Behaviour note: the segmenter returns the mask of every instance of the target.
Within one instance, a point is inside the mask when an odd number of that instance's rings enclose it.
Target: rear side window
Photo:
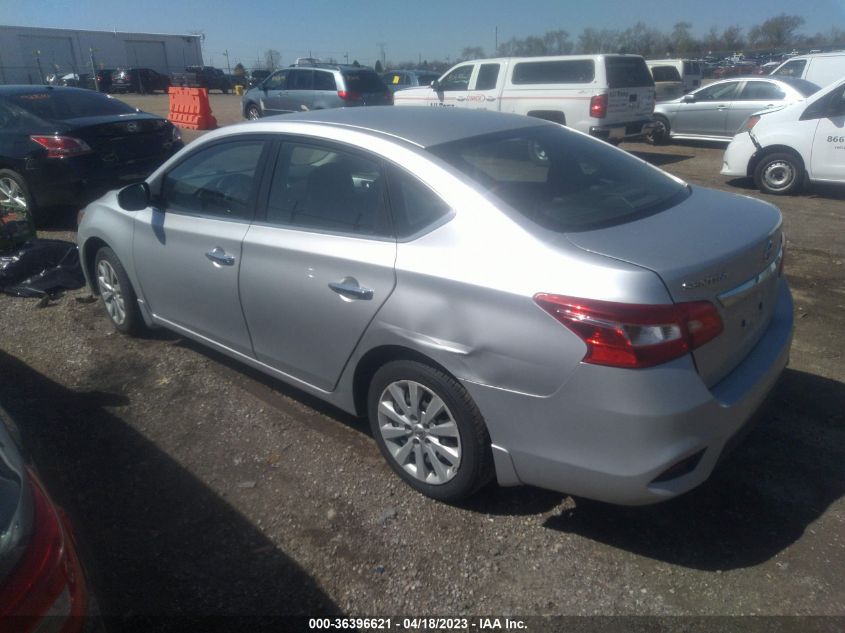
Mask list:
[[[328,147],[291,142],[284,145],[277,161],[271,186],[266,219],[269,224],[332,232],[359,234],[370,236],[392,236],[384,205],[384,182],[380,163],[360,155]]]
[[[361,93],[382,93],[386,91],[386,87],[383,81],[375,72],[369,71],[345,71],[342,73],[347,91]]]
[[[783,100],[787,95],[775,84],[769,82],[757,81],[747,81],[739,95],[738,100]]]
[[[690,194],[685,184],[625,153],[615,151],[605,144],[558,126],[540,126],[531,128],[466,139],[430,148],[433,153],[450,163],[477,183],[481,189],[499,198],[522,215],[543,227],[556,232],[587,230],[626,222],[666,209]]]
[[[803,72],[807,62],[806,60],[792,60],[783,65],[772,74],[777,76],[802,77]]]
[[[166,174],[162,192],[168,211],[184,212],[233,219],[250,219],[252,214],[250,203],[255,175],[265,142],[258,140],[222,143],[197,151]]]
[[[9,103],[20,108],[33,115],[44,119],[63,120],[81,117],[107,115],[116,115],[134,113],[135,109],[121,101],[92,91],[82,90],[77,91],[49,90],[49,91],[10,95],[7,98]]]
[[[315,71],[314,78],[314,90],[318,90],[333,91],[337,90],[335,78],[331,72]]]
[[[589,59],[583,60],[564,60],[533,62],[524,62],[516,64],[513,72],[512,83],[517,85],[532,84],[551,84],[584,83],[592,82],[595,76],[594,60]]]
[[[605,63],[609,88],[624,88],[650,86],[654,86],[654,81],[643,58],[639,57],[605,57]]]
[[[287,90],[311,90],[312,88],[313,71],[309,70],[291,70],[289,76],[287,86]]]
[[[488,90],[496,88],[499,73],[500,65],[498,64],[481,64],[476,81],[475,90]]]
[[[684,61],[683,64],[683,71],[685,75],[701,75],[701,70],[699,62]]]
[[[676,67],[672,66],[658,66],[650,68],[655,82],[662,82],[681,81],[681,77]]]

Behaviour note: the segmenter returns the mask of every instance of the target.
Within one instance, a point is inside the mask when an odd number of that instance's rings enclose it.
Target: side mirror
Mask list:
[[[690,94],[688,94],[683,96],[682,101],[684,103],[695,103],[696,101],[696,97]]]
[[[141,182],[124,187],[118,194],[118,203],[121,209],[128,211],[139,211],[149,207],[151,199],[149,185],[145,182]]]
[[[441,92],[442,88],[440,83],[438,79],[436,79],[431,82],[430,87],[436,92]]]

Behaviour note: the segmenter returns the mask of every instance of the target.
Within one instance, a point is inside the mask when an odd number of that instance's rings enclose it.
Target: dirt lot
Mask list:
[[[613,507],[534,489],[488,489],[464,506],[450,507],[414,494],[388,470],[362,422],[176,336],[160,331],[138,340],[118,336],[85,290],[73,292],[39,310],[36,301],[0,296],[0,400],[15,418],[51,489],[77,525],[104,613],[121,614],[345,613],[362,615],[567,614],[707,615],[712,614],[845,615],[845,240],[845,188],[814,188],[797,197],[767,199],[783,208],[789,244],[786,267],[796,302],[796,329],[791,364],[762,414],[762,423],[702,488],[664,505],[631,509]],[[722,147],[688,144],[660,148],[630,143],[622,147],[693,183],[760,197],[747,182],[728,182],[719,175]],[[212,95],[212,107],[222,125],[240,120],[238,97]],[[166,112],[165,96],[126,98],[151,112]]]

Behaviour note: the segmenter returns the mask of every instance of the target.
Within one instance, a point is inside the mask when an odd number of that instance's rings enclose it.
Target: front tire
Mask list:
[[[258,106],[254,103],[250,103],[246,109],[246,118],[249,120],[256,120],[261,118],[261,112]]]
[[[670,131],[670,125],[667,118],[657,115],[659,116],[655,116],[655,126],[646,138],[649,143],[656,146],[665,145],[669,144],[671,140]]]
[[[805,172],[801,160],[793,154],[782,152],[777,152],[765,156],[760,160],[755,169],[754,176],[755,183],[762,192],[777,195],[786,195],[796,193],[803,185]]]
[[[120,261],[111,248],[105,246],[99,249],[95,257],[94,272],[102,306],[113,325],[119,332],[129,335],[138,335],[144,328],[144,322],[138,306],[136,295],[126,272]]]
[[[388,464],[411,487],[429,497],[446,502],[457,502],[473,494],[493,477],[493,467],[490,438],[481,414],[466,390],[451,376],[433,367],[418,362],[401,360],[388,363],[377,371],[370,384],[368,396],[368,412],[373,436]]]

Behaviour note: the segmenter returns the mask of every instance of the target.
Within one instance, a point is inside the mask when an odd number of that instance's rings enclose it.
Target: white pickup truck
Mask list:
[[[523,114],[553,121],[614,143],[641,135],[650,130],[655,100],[654,82],[643,58],[636,55],[582,55],[566,56],[486,59],[463,62],[453,67],[429,87],[419,87],[396,91],[394,95],[394,105],[461,107]]]

